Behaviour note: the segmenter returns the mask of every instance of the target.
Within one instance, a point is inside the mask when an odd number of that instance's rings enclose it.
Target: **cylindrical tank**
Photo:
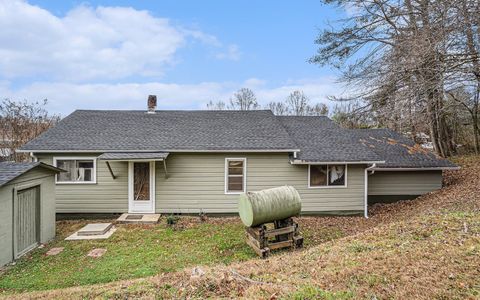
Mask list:
[[[301,197],[295,188],[291,186],[284,186],[280,187],[268,189],[257,192],[249,192],[240,196],[239,203],[239,214],[241,219],[245,226],[250,227],[256,226],[260,224],[288,218],[297,215],[301,212]]]

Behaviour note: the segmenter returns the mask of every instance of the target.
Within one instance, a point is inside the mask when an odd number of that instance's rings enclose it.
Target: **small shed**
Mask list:
[[[0,267],[18,258],[36,247],[41,243],[47,242],[55,236],[55,174],[63,170],[40,162],[19,163],[11,162],[0,162]]]

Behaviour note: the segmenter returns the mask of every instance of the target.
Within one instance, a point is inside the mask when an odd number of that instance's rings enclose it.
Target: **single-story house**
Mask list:
[[[270,110],[240,111],[155,111],[155,101],[149,101],[151,105],[147,111],[78,110],[66,117],[54,127],[22,147],[19,151],[29,153],[36,160],[56,166],[67,171],[56,176],[56,213],[237,213],[238,194],[289,184],[294,186],[302,197],[303,213],[367,214],[369,196],[378,201],[383,196],[402,198],[406,191],[409,196],[422,194],[441,187],[443,170],[457,167],[449,161],[417,148],[413,143],[390,131],[380,130],[367,130],[363,131],[343,129],[327,117],[307,116],[275,116]]]
[[[5,162],[0,162],[0,255],[0,266],[10,262],[36,247],[40,243],[44,243],[51,239],[55,236],[55,175],[62,170],[40,162],[23,163]]]

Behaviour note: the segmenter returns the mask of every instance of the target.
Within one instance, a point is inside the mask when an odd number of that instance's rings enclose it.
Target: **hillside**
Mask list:
[[[456,160],[462,167],[461,171],[446,172],[445,188],[412,201],[374,207],[370,219],[358,222],[358,218],[324,218],[318,220],[328,226],[329,222],[344,222],[346,228],[351,228],[351,235],[329,241],[302,251],[286,252],[273,256],[267,260],[255,259],[226,266],[200,267],[206,274],[192,277],[192,269],[187,269],[181,272],[163,274],[149,278],[117,282],[103,285],[80,287],[18,295],[17,297],[48,298],[54,297],[67,299],[78,298],[174,298],[237,297],[274,299],[278,298],[315,299],[321,298],[336,299],[364,298],[373,299],[398,298],[425,299],[475,299],[480,297],[480,157],[463,157]]]

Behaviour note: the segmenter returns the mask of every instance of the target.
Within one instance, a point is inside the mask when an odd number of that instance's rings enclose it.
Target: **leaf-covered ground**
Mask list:
[[[457,161],[463,168],[459,171],[447,172],[444,189],[421,197],[415,200],[374,207],[368,220],[357,217],[300,218],[300,223],[308,243],[305,250],[277,254],[266,260],[252,259],[247,261],[203,266],[199,267],[206,273],[202,276],[192,276],[192,268],[188,267],[180,271],[163,273],[147,278],[114,282],[108,284],[80,287],[18,295],[18,297],[51,298],[166,298],[233,298],[237,297],[275,299],[355,299],[359,298],[376,299],[480,299],[480,157],[463,157]]]

